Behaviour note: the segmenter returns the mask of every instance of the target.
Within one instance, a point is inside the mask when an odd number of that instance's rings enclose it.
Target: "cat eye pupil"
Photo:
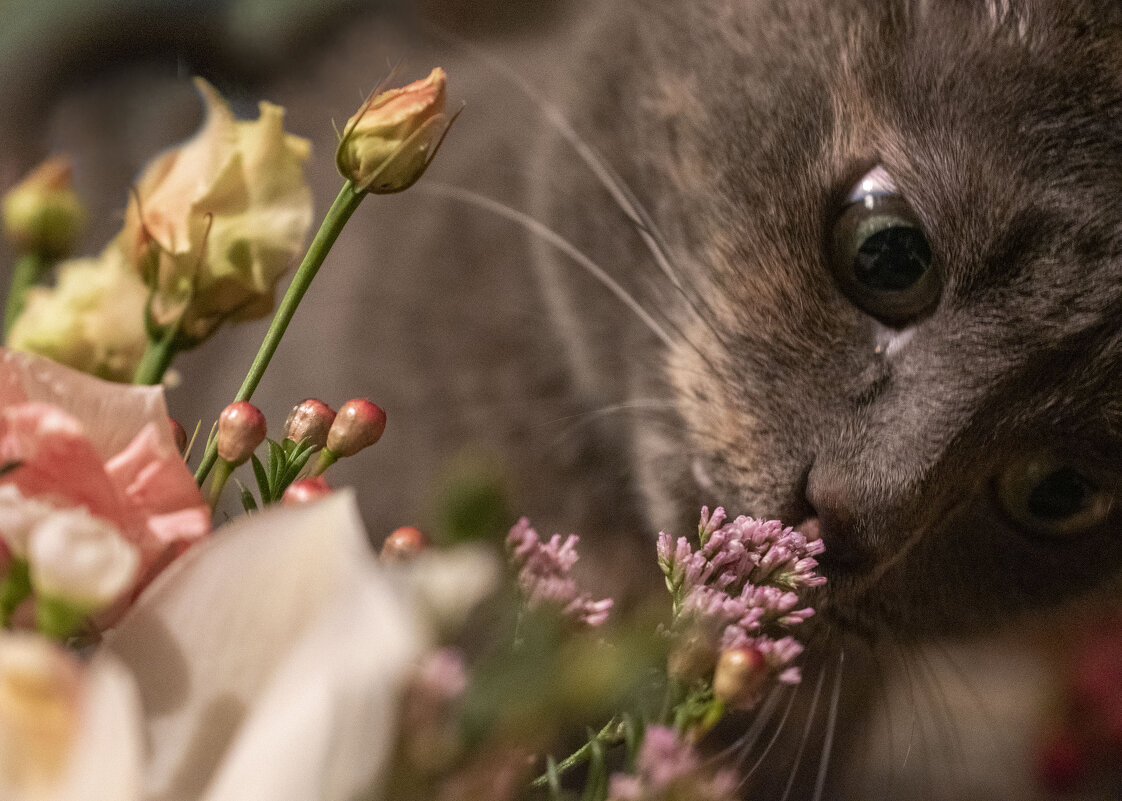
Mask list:
[[[876,167],[864,176],[849,194],[834,223],[827,243],[829,260],[840,289],[857,308],[884,324],[891,326],[905,326],[933,310],[938,303],[941,292],[941,283],[934,263],[933,252],[920,218],[897,188],[891,177],[883,167]]]
[[[903,291],[916,284],[930,266],[931,251],[923,232],[915,226],[891,225],[866,237],[857,250],[854,266],[855,279],[873,290],[888,291]]]
[[[1062,467],[1049,474],[1030,491],[1026,501],[1027,510],[1037,518],[1048,521],[1058,521],[1074,516],[1086,508],[1097,489],[1078,472],[1070,467]]]

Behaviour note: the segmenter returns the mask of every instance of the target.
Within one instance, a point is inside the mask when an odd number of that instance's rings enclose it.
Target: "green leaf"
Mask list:
[[[297,478],[316,449],[314,445],[308,443],[289,450],[287,457],[288,461],[282,474],[278,494],[283,494],[284,490]]]
[[[624,713],[621,726],[626,750],[627,763],[629,767],[634,766],[634,761],[643,738],[645,727],[636,716],[630,713]]]
[[[277,443],[271,439],[267,440],[269,451],[268,467],[269,483],[271,490],[271,500],[274,500],[280,496],[276,491],[276,487],[280,484],[280,478],[286,459],[284,449]]]
[[[582,797],[582,801],[604,801],[607,795],[608,783],[608,774],[605,749],[599,735],[590,729],[588,732],[591,755],[589,762],[589,769],[585,791]]]
[[[239,487],[241,500],[244,509],[247,513],[257,511],[258,505],[250,490],[237,479],[235,477],[235,481]]]
[[[251,462],[254,474],[263,504],[268,504],[272,495],[271,484],[267,475],[266,471],[259,458],[255,454],[251,456]]]

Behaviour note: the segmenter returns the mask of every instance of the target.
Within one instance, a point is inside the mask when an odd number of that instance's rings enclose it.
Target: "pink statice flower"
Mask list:
[[[707,770],[693,747],[672,728],[660,726],[648,726],[636,761],[635,774],[616,774],[612,776],[609,791],[609,801],[732,801],[736,798],[737,780],[735,772],[727,768],[713,773]]]
[[[507,538],[507,547],[513,567],[518,571],[518,586],[528,608],[532,610],[544,607],[556,608],[565,619],[584,626],[593,627],[601,625],[607,620],[613,604],[613,599],[593,600],[589,593],[581,591],[571,571],[578,559],[576,548],[579,539],[575,534],[563,539],[558,534],[543,542],[526,518],[522,518],[511,529]]]
[[[210,531],[210,513],[177,448],[160,387],[129,387],[102,381],[36,356],[0,350],[0,464],[11,467],[0,479],[5,494],[4,527],[0,534],[9,550],[25,555],[29,530],[59,510],[77,510],[115,529],[139,554],[139,566],[123,600],[129,600],[182,551]]]
[[[661,532],[657,546],[658,560],[674,603],[674,619],[670,633],[676,642],[671,657],[672,670],[689,680],[709,675],[721,653],[739,648],[759,652],[770,676],[781,683],[794,684],[800,680],[799,669],[791,664],[803,648],[787,631],[815,614],[813,608],[803,605],[801,592],[824,583],[826,578],[817,575],[815,557],[823,551],[822,541],[808,541],[803,534],[776,521],[762,521],[742,516],[728,523],[724,509],[718,508],[710,515],[708,507],[702,509],[696,550],[685,536],[676,540]]]
[[[693,588],[704,585],[735,594],[747,585],[767,585],[794,592],[825,583],[825,578],[816,574],[817,561],[813,558],[825,549],[821,540],[808,541],[804,535],[776,520],[764,521],[744,516],[727,523],[723,508],[718,507],[710,517],[708,507],[703,507],[699,532],[700,547],[695,551],[685,537],[675,540],[664,532],[660,533],[657,547],[658,559],[670,590],[678,602]]]

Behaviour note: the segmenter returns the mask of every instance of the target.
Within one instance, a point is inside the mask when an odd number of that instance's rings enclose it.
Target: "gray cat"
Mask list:
[[[435,33],[366,20],[269,81],[267,96],[289,107],[291,129],[316,138],[320,208],[336,193],[329,119],[345,120],[390,58],[407,55],[411,73],[438,58],[450,71],[452,96],[470,103],[433,170],[409,196],[368,202],[339,244],[261,390],[262,407],[279,422],[288,404],[312,394],[334,403],[365,394],[387,407],[391,426],[375,453],[340,466],[337,481],[362,487],[372,529],[433,520],[424,496],[465,448],[504,475],[517,513],[530,514],[544,530],[575,530],[598,541],[591,568],[620,593],[653,580],[650,533],[691,530],[702,502],[802,526],[824,538],[827,584],[817,602],[829,675],[838,641],[904,642],[1006,628],[1020,615],[1111,584],[1122,556],[1117,513],[1122,222],[1122,9],[1112,1],[820,0],[602,0],[489,42],[506,68]],[[78,115],[116,129],[134,74],[113,74],[68,96],[54,113],[56,136],[94,161],[109,151],[138,166],[160,144],[151,133],[90,142],[60,122]],[[222,335],[179,365],[189,382],[209,381],[214,394],[171,399],[183,420],[210,419],[236,386],[262,329],[251,326]],[[976,798],[1027,798],[1024,777],[953,772],[949,784],[898,779],[906,796]],[[549,242],[443,186],[451,184],[522,209],[565,238],[621,285],[612,291]],[[868,797],[886,769],[841,765],[836,797]],[[189,130],[193,101],[168,78],[149,93]],[[795,757],[780,749],[757,797],[780,797]],[[843,754],[904,775],[899,755],[868,757],[858,742]],[[815,754],[789,796],[811,798],[822,762]],[[844,685],[856,691],[866,684],[852,657]],[[98,196],[123,198],[127,172]],[[544,111],[521,93],[520,80],[551,108]],[[997,660],[997,670],[1020,675],[1024,664]],[[948,748],[930,747],[931,776]]]

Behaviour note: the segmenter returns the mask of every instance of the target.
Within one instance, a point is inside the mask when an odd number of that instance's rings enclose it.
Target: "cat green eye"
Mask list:
[[[1052,537],[1068,537],[1080,534],[1103,522],[1113,507],[1114,493],[1106,482],[1050,453],[1039,453],[1019,459],[1006,468],[997,481],[998,500],[1011,518],[1032,533]]]
[[[938,300],[940,287],[932,263],[932,252],[920,220],[900,194],[883,168],[878,167],[865,176],[850,195],[847,204],[834,225],[831,244],[833,265],[843,292],[862,310],[881,321],[893,325],[904,324],[932,308]]]

